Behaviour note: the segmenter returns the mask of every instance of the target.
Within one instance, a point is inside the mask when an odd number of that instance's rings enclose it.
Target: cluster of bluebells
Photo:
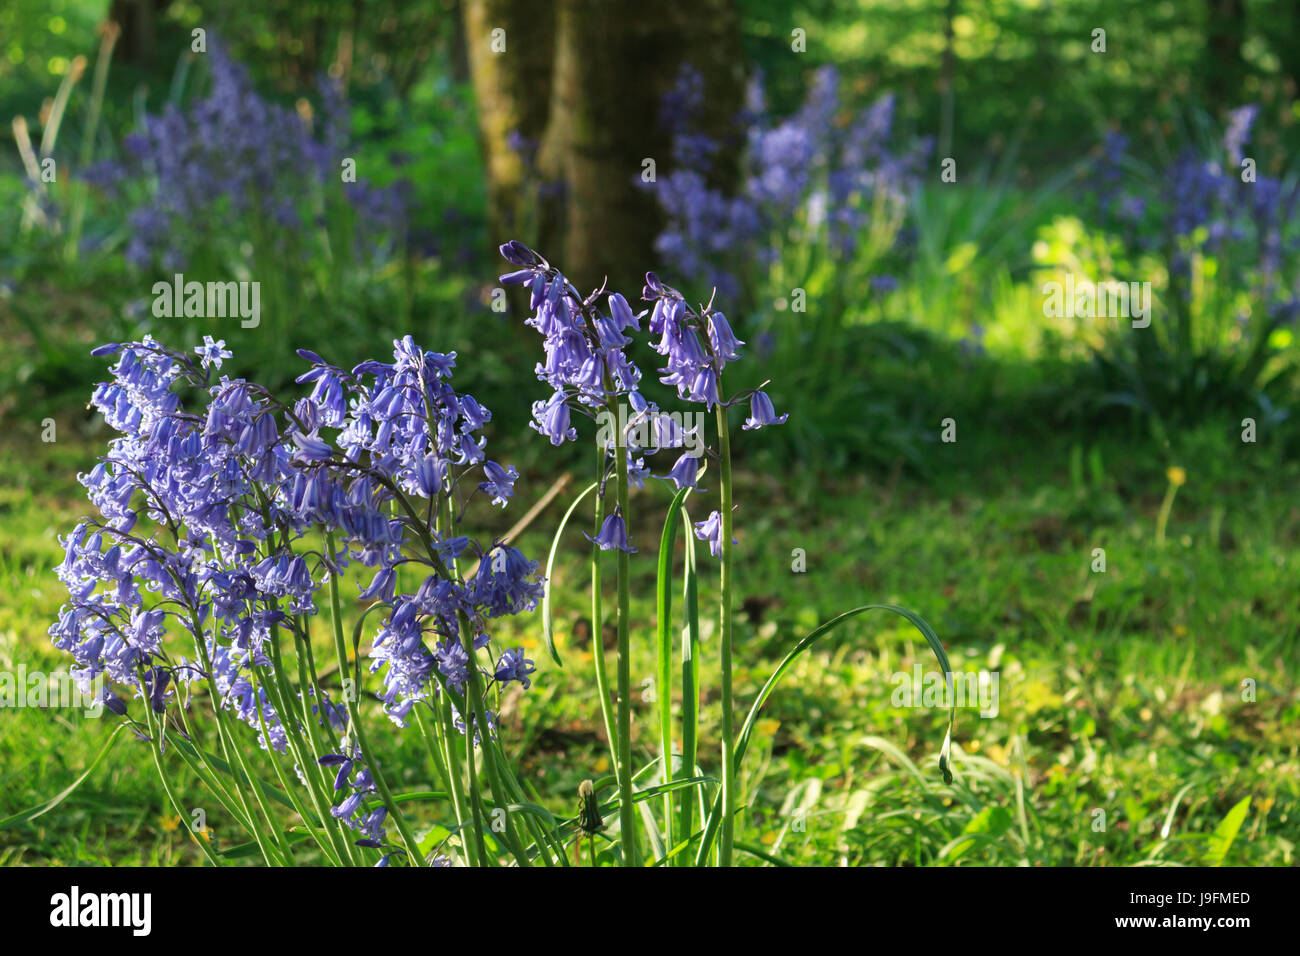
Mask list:
[[[322,189],[341,189],[360,226],[355,238],[367,255],[381,257],[385,244],[404,232],[408,202],[406,186],[376,187],[360,178],[354,183],[342,183],[340,161],[348,154],[348,107],[338,83],[325,78],[319,83],[323,114],[316,130],[295,111],[258,96],[243,66],[233,61],[220,43],[213,40],[205,57],[210,73],[210,92],[183,109],[170,102],[161,114],[144,116],[139,132],[126,137],[123,161],[104,161],[87,168],[81,176],[114,196],[123,195],[136,204],[127,215],[130,237],[126,250],[127,261],[142,268],[156,263],[167,269],[180,269],[203,248],[227,235],[245,236],[237,224],[247,216],[261,222],[277,244],[276,252],[286,252],[289,238],[319,223]]]
[[[837,72],[830,66],[817,71],[805,103],[793,115],[777,121],[767,111],[760,74],[753,76],[739,121],[744,130],[745,160],[738,188],[732,192],[709,180],[721,142],[697,129],[693,119],[703,101],[702,78],[689,66],[684,68],[674,90],[665,98],[662,124],[672,137],[674,169],[652,186],[668,223],[656,242],[657,251],[679,272],[730,299],[741,293],[740,263],[755,262],[768,266],[780,256],[792,224],[798,224],[805,239],[818,238],[836,258],[849,259],[858,250],[861,235],[883,216],[900,252],[908,243],[908,233],[900,227],[913,189],[931,145],[926,139],[901,147],[892,142],[895,99],[888,95],[841,123]]]
[[[1184,146],[1164,168],[1144,170],[1132,151],[1129,136],[1116,131],[1107,135],[1091,173],[1104,222],[1123,231],[1127,239],[1138,247],[1165,258],[1179,295],[1186,301],[1192,293],[1190,280],[1194,258],[1201,255],[1216,256],[1233,277],[1256,288],[1269,309],[1272,326],[1292,321],[1300,310],[1300,274],[1294,267],[1300,247],[1300,235],[1292,226],[1300,199],[1300,184],[1272,177],[1255,168],[1252,182],[1244,173],[1243,164],[1258,108],[1249,104],[1231,111],[1222,139],[1209,154],[1193,146]]]
[[[749,398],[751,414],[742,427],[748,430],[786,422],[788,415],[777,416],[769,396],[757,389],[725,401],[719,393],[723,368],[741,357],[744,343],[735,336],[725,315],[710,304],[694,310],[679,291],[647,272],[641,298],[652,306],[636,314],[621,293],[598,290],[585,298],[561,272],[521,242],[511,241],[499,247],[504,258],[518,268],[499,277],[502,284],[527,286],[533,315],[525,322],[542,334],[545,360],[536,366],[537,378],[553,389],[550,398],[534,402],[532,427],[556,445],[578,438],[571,413],[592,415],[603,409],[616,418],[616,403],[625,400],[632,413],[621,432],[606,439],[607,462],[623,450],[630,482],[640,488],[651,473],[644,456],[660,450],[681,448],[694,434],[640,392],[641,373],[626,352],[634,340],[625,332],[641,332],[642,318],[652,347],[666,362],[658,371],[661,384],[675,388],[680,401],[702,405],[708,411]],[[700,454],[685,449],[662,478],[678,489],[699,489]],[[624,518],[615,508],[592,540],[604,550],[635,551],[628,539]],[[709,543],[713,556],[720,556],[721,521],[717,511],[696,525],[696,535]],[[651,436],[645,449],[634,442],[639,433]]]
[[[379,848],[384,845],[386,834],[383,824],[388,814],[388,806],[382,805],[364,812],[364,801],[374,798],[378,791],[369,767],[364,764],[363,757],[358,748],[351,747],[347,753],[327,754],[321,757],[318,762],[321,766],[336,768],[336,775],[333,790],[345,794],[342,802],[332,808],[331,813],[335,818],[345,821],[362,835],[359,844]]]
[[[386,613],[369,651],[371,672],[383,672],[380,700],[389,716],[403,727],[412,708],[437,696],[441,681],[461,695],[472,673],[464,641],[486,648],[491,620],[533,609],[542,595],[536,563],[502,542],[483,550],[467,537],[436,531],[426,515],[444,513],[458,523],[458,506],[478,493],[503,506],[512,495],[517,471],[486,459],[481,429],[491,414],[469,395],[458,395],[450,385],[456,355],[425,352],[408,337],[394,343],[393,362],[367,361],[347,372],[303,349],[311,368],[298,378],[311,393],[286,406],[253,382],[216,375],[230,352],[209,338],[190,355],[167,349],[152,339],[102,347],[95,354],[117,354],[111,380],[96,387],[92,402],[117,434],[99,465],[79,477],[101,517],[83,521],[62,542],[66,555],[56,571],[71,595],[50,631],[54,644],[74,657],[73,674],[87,686],[98,680],[108,709],[129,717],[128,702],[113,690],[122,689],[160,715],[189,699],[181,692],[201,682],[221,707],[256,729],[260,746],[283,754],[303,731],[306,713],[331,736],[348,733],[348,711],[318,687],[308,687],[284,714],[266,688],[278,686],[272,662],[277,633],[306,640],[322,581],[357,564],[374,570],[360,597],[381,603]],[[370,839],[380,840],[383,818],[362,805],[373,791],[364,756],[353,747],[339,762],[344,799],[335,813]],[[534,665],[516,649],[501,654],[487,680],[529,686]],[[429,572],[413,593],[398,592],[398,566]],[[309,549],[305,536],[322,530],[341,547],[324,554]],[[165,639],[169,632],[188,635],[194,654],[180,657]],[[456,572],[457,560],[471,552],[481,557],[468,580]],[[180,396],[189,389],[208,400],[198,413],[185,410]]]

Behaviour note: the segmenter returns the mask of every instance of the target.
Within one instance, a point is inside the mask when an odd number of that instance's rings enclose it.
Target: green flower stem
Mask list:
[[[277,857],[284,859],[284,850],[279,844],[278,836],[280,831],[262,797],[259,784],[252,772],[243,753],[226,722],[220,694],[216,686],[212,664],[205,643],[196,638],[196,643],[207,679],[222,752],[236,782],[238,794],[248,820],[253,823],[252,834],[269,867],[272,854],[266,839],[254,820],[253,805],[257,808],[268,832]],[[193,633],[200,634],[204,632],[192,610],[193,619]],[[252,796],[251,803],[240,780],[240,773]]]
[[[716,407],[720,462],[721,529],[720,534],[721,557],[720,564],[720,639],[722,724],[721,733],[722,780],[721,784],[722,812],[718,864],[724,867],[731,866],[734,837],[735,787],[732,660],[732,475],[727,408],[720,404]]]
[[[557,837],[553,831],[543,828],[539,822],[535,820],[529,815],[525,814],[525,819],[529,826],[530,830],[539,841],[539,852],[543,842],[553,850],[559,866],[569,866],[566,848],[563,842]],[[507,778],[507,784],[510,788],[513,798],[518,802],[522,802],[528,799],[517,777],[512,774]],[[549,858],[549,854],[542,854],[544,862],[549,866],[554,865]],[[534,790],[533,798],[540,803],[540,798]]]
[[[280,756],[269,746],[270,734],[263,708],[258,707],[258,722],[264,740],[268,741],[267,757],[277,781],[308,829],[309,834],[327,858],[336,865],[342,865],[341,861],[335,854],[335,847],[324,840],[317,828],[311,825],[312,816],[297,794],[297,787],[287,778],[281,765]],[[268,689],[268,694],[272,696],[272,704],[281,716],[281,722],[289,736],[287,720],[293,720],[292,712],[276,704],[277,698]],[[251,683],[254,695],[258,695],[262,685],[257,676],[256,668],[250,668]],[[295,746],[290,742],[291,751],[305,775],[312,771],[303,764]],[[328,825],[322,819],[320,830],[328,832]],[[285,848],[292,862],[290,847]]]
[[[478,784],[475,750],[468,717],[464,712],[467,699],[462,698],[462,716],[466,723],[465,744],[466,765],[470,787],[468,800],[463,794],[458,795],[462,810],[467,804],[473,816],[473,842],[465,837],[464,821],[458,813],[458,822],[461,827],[460,835],[472,865],[487,866],[489,860],[484,839],[482,799]],[[461,776],[456,766],[455,749],[450,743],[458,733],[452,717],[450,688],[434,668],[444,699],[442,732],[444,736],[450,777],[456,781],[457,791],[461,788]],[[453,536],[455,527],[453,499],[450,492],[442,492],[438,497],[436,507],[436,530],[441,537]],[[458,574],[455,556],[449,558],[449,565],[444,566],[427,532],[428,522],[426,517],[425,525],[417,527],[429,558],[437,570],[448,580],[455,580]],[[411,504],[396,487],[394,491],[408,515],[415,515]],[[468,654],[472,666],[476,671],[476,654],[471,644]],[[430,509],[434,509],[434,501],[430,499]]]
[[[463,811],[458,786],[454,786],[450,777],[440,739],[437,730],[440,726],[439,722],[434,723],[435,732],[431,734],[418,705],[412,710],[417,728],[426,746],[426,750],[445,791],[449,794],[458,827],[463,827]]]
[[[325,693],[316,665],[307,616],[299,616],[298,627],[303,637],[298,642],[296,649],[301,683],[305,686],[310,686],[319,699],[324,699]],[[323,732],[324,737],[317,740],[317,745],[322,748],[322,753],[340,753],[341,743],[329,719],[322,722],[309,725],[309,734],[313,728],[318,739]],[[340,675],[341,682],[347,675]]]
[[[324,695],[315,664],[307,618],[299,617],[299,625],[302,635],[296,647],[296,657],[299,676],[299,687],[311,687],[316,698],[323,701]],[[308,719],[307,732],[313,752],[317,760],[326,753],[338,753],[342,750],[327,716],[323,723],[324,731],[329,737],[327,749],[322,739],[322,725]],[[364,864],[360,849],[340,831],[341,841],[352,864],[359,866]],[[325,804],[332,808],[332,791],[324,788],[329,784],[323,776],[320,783],[322,790],[322,798]]]
[[[683,588],[684,623],[681,642],[682,708],[683,716],[682,739],[682,764],[684,773],[688,776],[695,775],[698,761],[698,741],[697,736],[699,696],[698,621],[698,601],[695,550],[695,540],[689,515],[683,506],[681,513],[685,543],[684,553],[685,569]],[[702,788],[697,788],[698,794],[694,796],[688,788],[681,793],[678,827],[681,837],[689,840],[692,834],[694,801],[699,800],[703,819],[703,801]],[[691,865],[692,859],[690,853],[680,853],[675,859],[675,865],[682,867]]]
[[[618,656],[617,669],[618,691],[617,713],[618,751],[617,771],[620,799],[620,838],[623,866],[636,866],[636,838],[631,759],[631,742],[630,607],[629,555],[621,549],[617,554],[617,626]],[[625,524],[628,519],[628,482],[627,451],[620,438],[615,444],[616,489],[618,506]],[[614,414],[617,421],[617,408],[612,408]]]
[[[610,708],[610,674],[604,665],[604,612],[601,599],[601,546],[593,544],[591,548],[591,658],[595,671],[595,690],[601,699],[601,720],[604,724],[604,739],[610,748],[610,761],[619,767],[619,737],[614,731],[614,712]],[[599,494],[595,499],[595,521],[590,537],[599,535],[604,519],[604,500]],[[597,474],[597,481],[601,480],[601,475]]]
[[[469,800],[472,813],[473,827],[479,863],[482,866],[498,864],[488,856],[484,835],[484,813],[480,787],[478,782],[477,759],[474,737],[470,724],[470,715],[462,713],[462,719],[466,726],[464,737],[465,759],[469,784]],[[452,729],[456,730],[453,722]]]
[[[177,707],[178,718],[183,732],[192,745],[196,758],[186,753],[184,748],[176,748],[201,782],[211,791],[218,801],[250,835],[255,831],[250,820],[238,805],[238,797],[221,782],[220,771],[211,763],[202,747],[198,743],[198,736],[189,722],[186,706]]]
[[[425,863],[424,857],[414,836],[398,805],[393,798],[373,750],[370,745],[360,716],[358,702],[360,687],[354,687],[351,692],[344,695],[353,729],[376,786],[405,844],[413,866],[423,867]],[[339,593],[336,551],[332,532],[326,532],[327,549],[332,569],[329,574],[329,585],[332,620],[340,674],[345,678],[349,672],[346,644],[343,630],[341,604]]]
[[[312,714],[307,692],[308,684],[300,655],[298,655],[300,681],[298,691],[294,689],[282,657],[280,641],[280,624],[272,623],[269,638],[272,677],[267,686],[273,704],[280,716],[293,756],[305,779],[311,802],[322,828],[329,836],[331,849],[321,849],[340,866],[361,863],[359,851],[341,831],[342,824],[330,814],[332,803],[330,792],[326,791],[319,759],[323,754],[316,731],[317,721]],[[273,529],[270,504],[259,490],[261,514],[265,527]],[[328,722],[323,703],[324,697],[319,687],[312,685],[314,689],[313,699],[320,702],[319,715]],[[298,714],[307,729],[311,750],[309,755],[298,720],[286,718]],[[303,629],[303,640],[309,644],[310,636],[304,616],[299,616],[299,624]],[[266,555],[274,548],[274,530],[268,530]],[[281,779],[281,784],[294,800],[294,790]],[[288,544],[286,532],[281,544]],[[313,838],[320,839],[313,830]]]
[[[529,814],[525,813],[524,818],[525,826],[532,838],[533,844],[537,849],[538,857],[546,868],[552,868],[557,865],[552,858],[550,843],[540,825]],[[567,858],[561,853],[561,858],[567,862]]]
[[[677,534],[677,508],[671,508],[660,544],[656,610],[657,630],[656,650],[657,658],[656,698],[658,706],[660,740],[661,782],[666,785],[673,781],[672,751],[672,638],[672,597],[671,588],[672,546]],[[675,836],[677,829],[674,811],[674,793],[665,792],[663,801],[665,842],[669,848],[676,846]],[[684,514],[684,496],[681,512]],[[678,494],[689,495],[687,490]],[[678,865],[674,860],[670,865]]]
[[[592,647],[594,668],[602,718],[606,733],[612,763],[616,768],[618,764],[617,740],[611,708],[603,636],[602,575],[601,550],[594,542],[591,546]],[[596,495],[592,537],[599,535],[605,515],[603,495]],[[598,449],[596,480],[599,484],[603,478],[605,455],[604,449]]]
[[[481,861],[485,855],[480,824],[481,810],[464,791],[463,778],[456,749],[451,743],[460,736],[454,725],[450,695],[445,689],[440,698],[439,714],[441,723],[439,735],[444,752],[450,778],[453,782],[463,814],[467,812],[473,817],[473,826],[468,826],[463,818],[459,820],[460,829],[458,833],[466,859],[471,866],[487,865]]]
[[[313,829],[312,834],[325,854],[337,865],[342,866],[355,861],[347,849],[350,843],[339,830],[341,825],[330,813],[331,803],[324,791],[317,751],[314,745],[309,753],[298,722],[299,716],[309,729],[314,722],[304,690],[301,712],[294,705],[295,693],[286,673],[280,651],[277,624],[271,627],[272,679],[267,682],[268,693],[285,729],[290,751],[305,779],[310,802],[323,832],[328,835],[329,843],[325,844]],[[279,770],[275,755],[270,754],[281,784],[305,821],[310,819],[302,807],[292,780]]]
[[[260,828],[256,826],[252,806],[244,787],[246,783],[261,813],[263,821],[273,837],[278,832],[261,797],[257,782],[248,767],[242,751],[237,745],[225,720],[225,713],[221,705],[221,696],[216,685],[213,668],[205,641],[200,636],[205,632],[195,609],[188,606],[191,632],[194,636],[196,650],[202,665],[211,701],[222,753],[231,773],[245,818],[254,826],[249,828],[268,866],[272,866],[271,854]],[[174,521],[168,518],[167,525],[176,545],[180,546],[180,532]],[[178,589],[184,594],[186,586],[176,570],[172,569],[170,574]],[[244,780],[241,784],[238,770],[244,774]],[[276,840],[277,856],[281,853]]]
[[[200,847],[207,859],[216,867],[222,864],[206,841],[194,834],[186,824],[186,814],[167,774],[163,765],[161,744],[161,724],[155,721],[155,716],[150,702],[145,699],[144,711],[149,731],[149,740],[156,770],[165,792],[181,824]],[[141,685],[143,689],[143,672],[140,676]]]
[[[504,801],[523,802],[527,799],[517,778],[509,764],[509,760],[499,740],[494,740],[492,744],[498,771],[506,792],[498,800],[498,806]],[[546,867],[556,866],[548,851],[552,845],[545,832],[530,813],[522,813],[524,827],[532,838],[538,857]],[[559,858],[567,863],[567,857],[561,845]]]
[[[236,804],[235,797],[218,783],[210,768],[206,767],[206,759],[203,755],[201,749],[195,746],[194,750],[199,755],[198,760],[183,748],[177,747],[177,751],[195,775],[207,788],[222,806],[247,833],[253,834],[253,826]],[[186,729],[191,741],[195,739]]]
[[[496,805],[503,809],[509,801],[510,795],[503,785],[495,748],[486,715],[482,674],[479,669],[474,630],[467,615],[462,611],[457,614],[464,646],[469,658],[468,694],[474,717],[474,724],[479,733],[484,764]],[[504,819],[504,832],[505,840],[520,866],[528,868],[531,864],[519,841],[508,809]],[[473,735],[467,721],[467,737],[472,748]]]

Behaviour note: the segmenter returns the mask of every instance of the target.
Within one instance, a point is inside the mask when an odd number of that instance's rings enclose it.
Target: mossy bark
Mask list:
[[[493,246],[515,237],[538,243],[538,236],[517,236],[536,185],[527,181],[526,159],[508,143],[512,132],[532,141],[541,141],[549,116],[556,9],[555,0],[462,0],[465,46],[477,105],[479,134],[488,181],[488,237]]]

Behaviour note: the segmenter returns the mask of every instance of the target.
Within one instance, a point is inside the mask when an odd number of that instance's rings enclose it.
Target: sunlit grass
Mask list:
[[[1271,491],[1294,466],[1245,461],[1221,443],[1214,468],[1185,459],[1186,481],[1168,518],[1166,548],[1155,548],[1156,524],[1166,485],[1166,459],[1112,442],[1095,465],[1072,469],[1068,438],[1032,455],[1001,438],[1004,469],[982,476],[955,462],[936,469],[931,485],[844,478],[822,498],[744,505],[737,552],[745,565],[736,638],[736,698],[744,708],[794,639],[863,595],[922,609],[947,644],[955,671],[995,670],[1000,676],[997,717],[958,711],[953,788],[943,787],[935,764],[945,713],[892,706],[892,674],[930,663],[929,650],[906,622],[862,617],[798,661],[766,708],[741,780],[739,842],[794,863],[1103,865],[1206,862],[1217,845],[1212,836],[1233,807],[1252,798],[1225,863],[1291,865],[1300,835],[1300,759],[1293,729],[1300,712],[1294,645],[1300,612],[1292,599],[1300,513]],[[554,614],[563,670],[551,662],[536,618],[511,622],[503,641],[522,644],[539,663],[533,692],[508,698],[501,709],[512,756],[556,813],[571,814],[580,781],[612,772],[590,673],[590,637],[577,589],[560,586]],[[96,773],[55,812],[0,834],[0,861],[10,863],[197,863],[199,858],[168,810],[142,743],[124,739]],[[89,448],[70,440],[23,454],[7,449],[0,535],[0,665],[54,668],[61,662],[43,634],[62,599],[49,569],[59,558],[54,533],[79,512],[67,479]],[[70,711],[15,710],[0,719],[0,817],[46,800],[76,778],[94,757],[111,725]],[[633,688],[655,673],[651,561],[633,599]],[[401,788],[429,788],[423,753],[387,726],[375,726]],[[659,751],[657,705],[633,692],[633,765],[650,764]],[[558,554],[558,576],[573,583],[585,576],[584,549],[576,543]],[[700,750],[717,747],[718,699],[704,698]],[[741,502],[763,501],[769,478],[751,470],[738,475]],[[702,687],[716,686],[716,634],[705,619]],[[807,551],[807,572],[791,572],[793,548]],[[539,528],[521,546],[543,552],[547,533]],[[1096,547],[1106,549],[1106,573],[1090,571]],[[206,808],[212,828],[232,827],[215,808]],[[1277,484],[1254,481],[1255,469],[1268,467]],[[1241,699],[1246,680],[1254,681],[1255,701]],[[414,812],[417,830],[436,823]],[[714,582],[702,577],[703,602]]]

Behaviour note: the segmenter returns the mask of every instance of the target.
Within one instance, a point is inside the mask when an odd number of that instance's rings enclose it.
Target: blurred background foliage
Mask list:
[[[652,266],[701,299],[716,285],[743,332],[768,353],[774,393],[796,414],[778,449],[829,465],[922,468],[937,416],[987,406],[998,362],[1029,365],[1016,379],[1054,408],[1054,427],[1119,418],[1157,436],[1171,417],[1259,408],[1286,436],[1294,228],[1278,222],[1278,279],[1261,308],[1288,312],[1264,331],[1236,321],[1262,249],[1211,247],[1194,230],[1237,230],[1222,139],[1234,108],[1256,103],[1248,147],[1261,175],[1276,183],[1275,210],[1294,192],[1298,12],[1290,3],[1237,0],[1173,3],[959,0],[665,3],[653,14],[582,0],[445,0],[417,6],[361,0],[352,3],[15,0],[0,11],[0,113],[24,125],[30,158],[12,140],[0,156],[0,316],[6,341],[1,412],[65,410],[97,374],[84,353],[97,341],[173,331],[148,316],[148,288],[169,270],[130,259],[149,208],[166,206],[166,179],[132,152],[132,141],[170,109],[190,118],[195,148],[221,153],[226,133],[196,120],[214,85],[214,59],[191,52],[191,30],[202,26],[262,99],[262,116],[297,116],[303,129],[260,129],[271,164],[287,136],[356,160],[361,182],[401,198],[397,207],[332,201],[326,172],[290,219],[210,214],[215,204],[173,212],[174,237],[221,253],[190,264],[229,277],[268,272],[270,336],[232,326],[225,336],[238,356],[251,347],[262,366],[288,364],[297,331],[326,335],[351,357],[371,353],[405,329],[500,357],[468,371],[508,396],[529,360],[518,322],[490,309],[495,243],[513,235],[535,244],[585,281],[634,290],[639,271]],[[1157,314],[1186,314],[1209,331],[1179,342],[1121,334],[1115,323],[1044,317],[1041,285],[1067,273],[1153,283]],[[1141,242],[1188,204],[1219,202],[1175,239],[1192,243],[1196,284],[1169,288],[1171,247]],[[1119,133],[1127,138],[1128,200],[1142,211],[1124,221],[1106,209],[1105,171]],[[851,143],[857,116],[874,163],[911,167],[836,191],[835,178],[865,165]],[[1190,150],[1190,175],[1206,163],[1221,168],[1219,185],[1193,182],[1165,208],[1159,190]],[[115,192],[93,173],[135,162],[134,180]],[[326,142],[330,90],[339,94],[344,132]],[[58,182],[33,185],[30,163],[51,155]],[[817,118],[818,83],[831,75],[835,101]],[[506,28],[507,53],[491,54],[486,31]],[[771,177],[805,174],[776,198]],[[644,157],[657,162],[657,183],[639,182]],[[955,159],[956,183],[940,181],[940,162]],[[355,233],[368,228],[377,238],[359,255]],[[829,233],[808,217],[824,213],[830,189]],[[812,143],[805,157],[790,145],[800,135]],[[1105,53],[1094,52],[1096,28],[1105,28]],[[106,18],[121,28],[108,52]],[[761,83],[762,111],[747,101]],[[682,100],[692,70],[699,88]]]

